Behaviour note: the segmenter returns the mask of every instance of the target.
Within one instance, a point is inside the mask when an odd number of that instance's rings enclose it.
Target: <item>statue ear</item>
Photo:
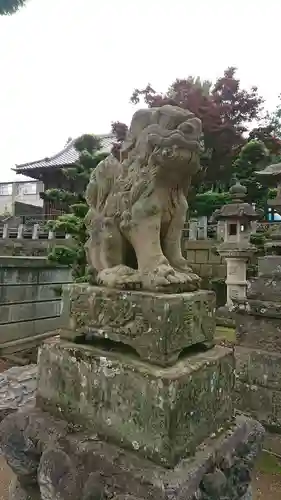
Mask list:
[[[161,116],[161,108],[152,108],[153,112],[152,110],[151,124],[159,124]]]

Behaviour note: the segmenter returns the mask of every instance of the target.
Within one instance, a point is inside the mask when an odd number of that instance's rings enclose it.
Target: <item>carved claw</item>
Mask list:
[[[201,279],[198,275],[194,273],[192,269],[188,264],[187,260],[183,258],[180,259],[175,262],[172,262],[172,265],[175,270],[188,276],[194,284],[196,287],[196,289],[200,288],[201,283]]]
[[[116,288],[135,289],[141,288],[141,281],[139,273],[136,270],[124,265],[120,265],[112,268],[105,269],[100,272],[97,277],[97,282],[102,285],[112,288]]]
[[[175,270],[170,266],[165,264],[161,264],[153,270],[143,275],[142,280],[144,288],[149,289],[159,290],[172,292],[187,291],[194,291],[198,289],[200,282],[200,278],[196,275],[192,273],[185,273],[179,272]]]

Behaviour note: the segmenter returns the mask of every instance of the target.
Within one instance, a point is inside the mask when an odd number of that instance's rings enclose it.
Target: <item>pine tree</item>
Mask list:
[[[92,171],[107,155],[107,153],[101,153],[101,143],[99,138],[93,135],[85,134],[75,141],[75,147],[79,154],[79,160],[73,168],[64,169],[64,175],[70,179],[75,180],[77,187],[77,192],[72,192],[60,189],[49,189],[42,195],[43,199],[58,202],[65,213],[54,220],[48,221],[47,225],[48,229],[57,232],[62,231],[71,236],[73,244],[71,246],[61,245],[54,246],[49,255],[49,260],[73,267],[72,268],[73,279],[80,282],[89,281],[90,275],[87,267],[86,256],[84,246],[87,239],[86,227],[84,221],[85,216],[88,210],[84,195]]]

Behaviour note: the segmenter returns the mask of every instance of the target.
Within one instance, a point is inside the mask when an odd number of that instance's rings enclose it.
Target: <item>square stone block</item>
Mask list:
[[[247,348],[239,346],[235,348],[236,366],[236,381],[235,390],[236,398],[235,405],[237,409],[254,417],[268,427],[280,431],[281,427],[281,357],[280,353],[276,353]]]
[[[254,300],[248,300],[241,310],[239,306],[236,307],[234,318],[236,326],[237,342],[240,345],[244,347],[254,348],[262,350],[281,353],[281,304],[276,302],[269,302]]]
[[[277,390],[248,384],[238,381],[235,387],[235,407],[244,414],[248,415],[259,420],[259,422],[269,430],[280,434],[281,430],[281,392]]]
[[[264,301],[268,301],[280,303],[281,289],[281,279],[276,278],[280,278],[276,274],[269,276],[262,276],[253,278],[248,282],[247,293],[247,298],[257,300]],[[281,273],[280,277],[281,278]]]
[[[258,260],[258,270],[259,276],[269,276],[273,274],[276,274],[280,276],[281,270],[281,256],[269,255],[268,256],[260,257]]]
[[[271,352],[238,346],[235,347],[236,368],[236,376],[239,381],[247,384],[253,387],[260,386],[265,388],[269,388],[277,390],[281,392],[281,354],[278,352]]]
[[[233,414],[232,394],[234,389],[234,357],[231,350],[218,346],[205,353],[197,354],[181,359],[174,366],[164,368],[142,362],[137,358],[125,354],[100,350],[91,346],[82,346],[56,340],[46,342],[40,350],[37,405],[43,409],[60,416],[77,426],[88,429],[105,439],[131,449],[138,450],[144,456],[167,467],[172,467],[183,457],[192,455],[196,449],[209,435],[218,433],[229,427]]]
[[[131,346],[142,359],[164,366],[171,364],[176,361],[182,350],[195,344],[204,343],[209,347],[214,345],[215,319],[215,292],[202,290],[195,292],[176,294],[170,294],[120,290],[81,284],[74,284],[64,287],[63,304],[63,316],[66,327],[61,333],[61,337],[73,341],[90,343],[99,340],[110,340]]]

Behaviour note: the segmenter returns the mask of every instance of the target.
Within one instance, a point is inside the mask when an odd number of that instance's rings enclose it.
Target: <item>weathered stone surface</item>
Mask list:
[[[236,361],[236,377],[242,382],[248,383],[253,386],[258,385],[264,387],[269,387],[281,391],[281,354],[277,352],[271,352],[237,346],[235,349]]]
[[[233,316],[232,310],[231,310],[226,306],[225,305],[216,309],[216,325],[234,328],[235,326],[235,322]]]
[[[235,401],[235,407],[245,414],[258,419],[266,428],[275,432],[281,432],[281,392],[270,388],[254,385],[250,385],[247,383],[241,383],[238,381],[235,387],[236,400]]]
[[[279,433],[275,433],[270,430],[271,431],[265,433],[265,435],[263,449],[271,453],[278,455],[280,455],[281,443],[281,435],[279,431]]]
[[[237,341],[239,345],[247,347],[254,347],[261,350],[267,350],[273,352],[281,352],[281,303],[277,304],[273,302],[258,301],[248,300],[243,310],[235,307],[236,313],[234,317],[236,326]]]
[[[82,346],[56,341],[48,341],[40,350],[37,404],[51,412],[62,416],[74,424],[89,428],[103,436],[126,447],[138,449],[143,455],[171,467],[182,457],[193,453],[198,445],[208,436],[228,426],[233,414],[232,397],[234,380],[233,371],[234,358],[231,350],[218,346],[206,352],[183,358],[171,367],[163,368],[141,362],[125,354],[111,353],[88,346]]]
[[[57,291],[62,284],[72,282],[71,271],[67,266],[58,266],[48,262],[47,258],[39,257],[14,257],[0,256],[0,349],[6,349],[7,346],[12,352],[11,342],[16,346],[17,341],[25,342],[29,342],[29,339],[56,329],[62,327],[61,308],[61,298]]]
[[[281,274],[281,256],[275,255],[266,255],[268,256],[260,257],[258,260],[258,272],[259,276],[270,276],[273,274]]]
[[[158,108],[137,110],[133,115],[130,127],[122,146],[122,162],[113,154],[109,155],[93,169],[85,195],[89,208],[85,221],[89,234],[86,249],[89,265],[97,271],[97,283],[114,288],[140,288],[147,290],[174,292],[191,291],[198,289],[200,284],[200,278],[193,273],[182,254],[181,245],[181,238],[185,223],[187,206],[186,194],[190,186],[192,177],[200,168],[199,154],[201,149],[200,143],[202,132],[202,122],[190,111],[176,106],[165,105]]]
[[[136,351],[142,359],[165,366],[177,360],[180,353],[184,348],[200,343],[204,343],[209,347],[213,345],[215,326],[215,293],[208,291],[201,291],[178,294],[171,294],[129,291],[75,284],[68,286],[64,289],[63,305],[63,317],[68,318],[68,329],[62,330],[61,337],[72,340],[76,339],[81,343],[86,341],[90,342],[99,339],[107,339],[129,345]]]
[[[9,500],[42,500],[42,498],[40,494],[40,492],[37,485],[25,485],[27,484],[21,485],[21,483],[17,480],[11,482],[11,484],[9,490]],[[52,498],[52,500],[55,500],[55,498]]]
[[[235,388],[235,405],[239,410],[256,418],[271,430],[281,431],[281,304],[280,300],[281,286],[281,256],[267,256],[259,259],[259,274],[258,278],[251,279],[248,285],[247,299],[241,302],[237,301],[234,308],[235,314],[237,345],[235,350],[236,360],[236,372],[237,378]]]
[[[242,500],[253,500],[253,495],[252,488],[250,485]]]
[[[247,299],[254,299],[263,301],[267,301],[280,302],[281,288],[281,284],[280,275],[279,280],[276,274],[269,276],[261,276],[256,278],[252,278],[248,283],[247,295]]]
[[[185,500],[248,500],[250,477],[256,455],[260,450],[263,437],[263,430],[260,424],[250,419],[238,417],[230,430],[216,438],[206,440],[191,459],[180,462],[176,468],[168,470],[141,457],[138,453],[126,451],[112,444],[100,441],[91,433],[78,433],[65,426],[65,422],[55,420],[46,413],[38,410],[8,416],[0,425],[0,434],[1,450],[9,464],[18,476],[22,487],[27,484],[30,492],[30,484],[41,494],[41,500],[73,500],[77,498],[84,500],[103,498],[112,498],[121,500],[168,500],[172,499]],[[17,500],[39,500],[34,496],[18,497]]]
[[[32,407],[35,403],[35,395],[37,376],[37,365],[29,365],[22,367],[13,367],[0,374],[0,421],[7,415],[10,413],[26,407],[27,405]]]
[[[235,391],[236,397],[235,404],[236,408],[251,415],[256,418],[266,426],[270,428],[281,430],[281,355],[278,353],[274,353],[266,351],[259,351],[255,349],[247,349],[243,347],[236,347],[236,380]]]

